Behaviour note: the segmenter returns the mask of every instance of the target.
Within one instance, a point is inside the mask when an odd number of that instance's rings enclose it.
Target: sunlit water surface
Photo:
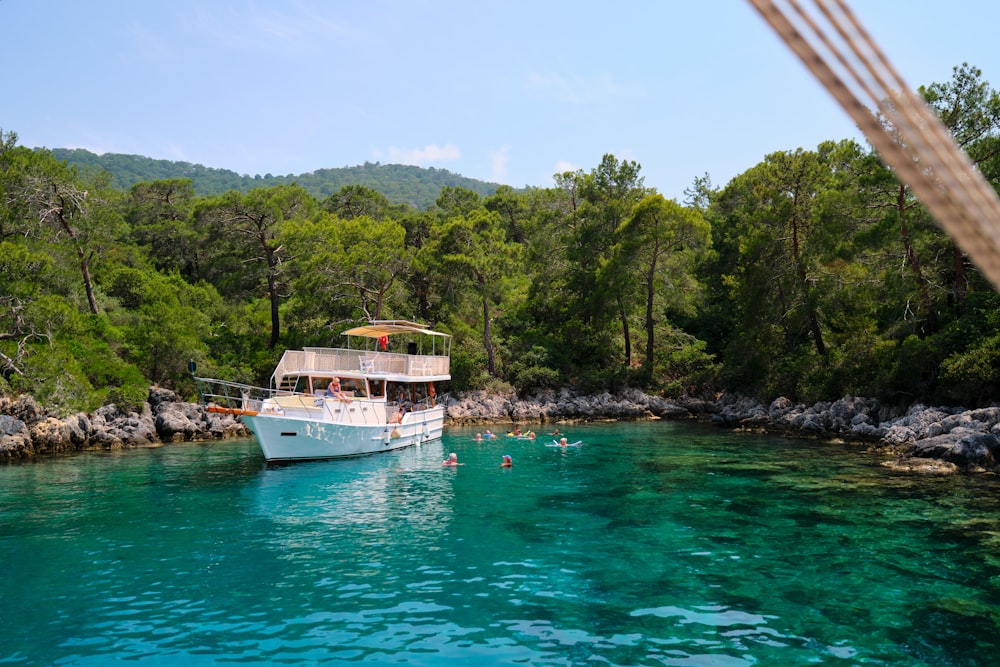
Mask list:
[[[567,427],[570,438],[586,444],[568,449],[546,446],[552,439],[473,442],[474,429],[450,429],[442,442],[360,459],[266,467],[254,441],[175,445],[116,453],[89,453],[0,468],[0,618],[4,627],[0,663],[32,665],[144,665],[287,664],[526,665],[1000,665],[1000,520],[997,482],[991,477],[919,477],[892,473],[859,448],[749,435],[683,423],[656,422]],[[443,468],[440,461],[453,450],[463,466]],[[499,467],[504,452],[513,455],[514,468]]]

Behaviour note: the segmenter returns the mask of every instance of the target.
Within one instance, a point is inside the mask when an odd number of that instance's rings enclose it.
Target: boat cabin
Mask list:
[[[434,383],[450,379],[450,336],[409,321],[392,320],[375,322],[343,332],[348,338],[348,346],[341,348],[308,347],[301,350],[288,350],[283,355],[271,378],[271,388],[276,394],[289,393],[324,396],[328,385],[336,378],[340,381],[341,392],[351,399],[383,400],[409,411],[433,406],[436,393]]]

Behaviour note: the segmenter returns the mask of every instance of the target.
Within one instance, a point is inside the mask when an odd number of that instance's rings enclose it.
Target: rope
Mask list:
[[[812,0],[813,11],[808,11],[796,0],[748,0],[850,116],[883,159],[926,207],[944,229],[996,287],[1000,289],[1000,198],[967,156],[957,145],[947,129],[932,110],[908,87],[843,0]]]

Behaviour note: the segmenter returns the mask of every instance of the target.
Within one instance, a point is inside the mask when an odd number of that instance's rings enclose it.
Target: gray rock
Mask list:
[[[948,433],[928,438],[920,439],[913,443],[910,452],[914,457],[940,459],[965,467],[972,466],[987,468],[995,466],[1000,452],[1000,437],[990,433],[984,433],[964,428],[954,428]]]
[[[38,453],[56,453],[70,451],[76,448],[72,444],[71,430],[67,423],[52,417],[49,417],[34,424],[29,430],[33,448]]]
[[[885,428],[866,423],[860,423],[852,427],[849,435],[860,440],[881,440],[885,435]]]
[[[46,417],[45,413],[38,405],[34,398],[29,395],[21,395],[15,398],[4,396],[0,396],[0,414],[7,415],[24,422],[29,427]]]
[[[916,441],[917,436],[913,429],[899,424],[894,424],[887,428],[882,438],[883,443],[892,446],[898,446],[912,443]]]
[[[0,414],[0,461],[10,461],[32,455],[34,452],[28,427],[24,421],[5,414]]]
[[[180,398],[171,390],[156,386],[152,386],[149,391],[148,403],[154,413],[158,412],[159,407],[165,403],[176,403],[181,402]]]
[[[724,396],[720,402],[720,408],[716,414],[712,415],[712,421],[719,424],[732,427],[763,426],[769,424],[770,420],[768,412],[760,402],[744,396]]]
[[[89,440],[87,448],[96,448],[108,450],[120,450],[125,448],[124,442],[117,431],[101,430],[96,430]]]
[[[89,440],[93,432],[93,426],[89,417],[86,413],[79,413],[70,417],[66,421],[66,425],[69,430],[71,442],[75,449],[83,448]]]
[[[198,411],[198,406],[184,403],[169,403],[160,405],[154,421],[156,432],[163,442],[180,442],[194,439],[201,431],[201,415]]]

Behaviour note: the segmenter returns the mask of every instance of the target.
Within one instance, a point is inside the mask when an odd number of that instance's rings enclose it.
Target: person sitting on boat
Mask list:
[[[457,458],[457,453],[450,453],[448,459],[442,462],[442,465],[449,466],[455,466],[459,465]]]
[[[390,418],[389,423],[394,423],[396,424],[401,423],[406,413],[406,409],[400,405],[398,411]]]
[[[500,467],[512,467],[512,459],[510,455],[509,455],[504,454],[503,457],[502,462]]]
[[[343,401],[349,400],[347,396],[341,391],[340,379],[335,378],[327,385],[325,395],[328,397],[334,398]]]

